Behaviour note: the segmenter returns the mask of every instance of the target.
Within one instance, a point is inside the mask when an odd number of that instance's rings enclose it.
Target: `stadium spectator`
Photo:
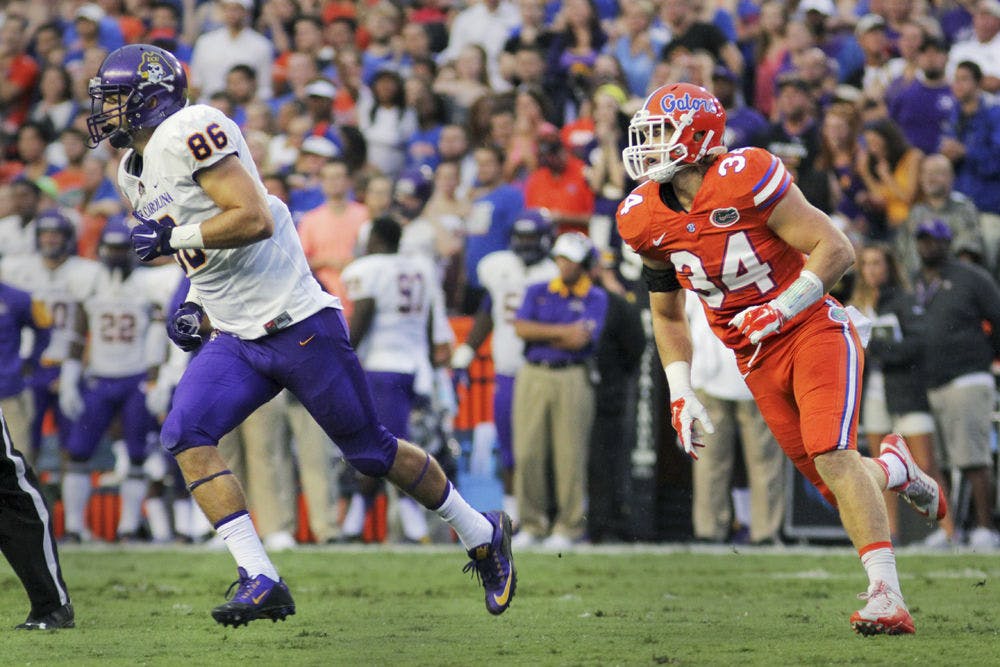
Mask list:
[[[985,253],[984,264],[996,275],[1000,275],[1000,189],[995,186],[1000,173],[1000,109],[981,88],[984,77],[983,72],[975,62],[961,61],[956,68],[952,84],[952,89],[958,102],[948,130],[941,143],[940,152],[949,158],[955,166],[955,189],[969,197],[980,211]]]
[[[597,57],[606,46],[608,38],[603,28],[593,0],[562,0],[559,13],[553,23],[555,35],[550,52],[553,64],[553,74],[559,81],[564,81],[570,94],[562,106],[553,109],[552,119],[560,126],[567,117],[573,117],[584,99],[589,95],[589,81]]]
[[[782,0],[769,0],[762,3],[760,7],[759,24],[756,37],[751,44],[754,62],[754,83],[752,101],[754,107],[763,115],[768,118],[772,117],[777,89],[775,83],[779,73],[790,66],[790,58],[787,41],[788,17]]]
[[[376,75],[381,71],[395,71],[394,60],[396,53],[393,41],[402,23],[401,9],[387,0],[382,0],[370,6],[365,13],[364,23],[368,41],[361,56],[362,82],[369,87],[373,86]]]
[[[564,550],[583,539],[586,526],[586,449],[593,422],[595,409],[591,370],[598,340],[602,335],[607,309],[607,292],[593,285],[588,273],[594,256],[592,244],[585,234],[571,231],[559,237],[551,250],[560,273],[556,279],[527,285],[523,300],[515,315],[514,330],[524,342],[525,364],[518,369],[514,386],[513,406],[514,482],[521,527],[514,540],[519,547],[540,543],[547,549]],[[548,510],[556,508],[551,522]],[[549,491],[550,476],[553,492]]]
[[[742,74],[744,67],[743,57],[737,46],[716,25],[699,20],[698,12],[701,3],[691,0],[665,0],[661,3],[658,17],[661,29],[667,30],[670,36],[669,40],[661,55],[662,59],[669,60],[673,52],[679,49],[692,53],[705,50],[711,55],[714,63],[724,65],[737,74]]]
[[[892,82],[903,74],[905,63],[899,59],[891,59],[890,43],[884,18],[877,14],[872,13],[861,16],[855,27],[855,34],[864,55],[864,65],[857,75],[847,80],[848,83],[862,89],[865,94],[871,97],[882,97]]]
[[[79,105],[72,97],[72,80],[66,69],[60,66],[47,66],[42,70],[39,80],[39,98],[32,106],[29,117],[31,121],[47,124],[54,135],[58,135],[63,130],[71,125],[79,109]]]
[[[521,20],[520,24],[511,30],[500,54],[498,62],[499,71],[503,79],[516,85],[524,64],[518,54],[530,52],[541,57],[544,62],[554,39],[554,34],[546,21],[544,0],[519,0],[518,5]]]
[[[710,93],[689,84],[678,84],[657,90],[632,119],[632,140],[622,156],[632,178],[650,178],[624,200],[617,214],[621,237],[644,258],[644,276],[651,291],[652,326],[669,385],[673,426],[685,451],[697,460],[703,432],[715,431],[691,384],[691,335],[685,319],[683,287],[698,292],[713,331],[731,349],[767,423],[787,455],[822,494],[836,505],[869,578],[866,606],[850,618],[856,633],[913,633],[913,622],[902,598],[880,490],[890,487],[906,495],[920,512],[940,519],[946,503],[938,484],[915,466],[901,437],[884,441],[879,459],[862,459],[856,450],[860,338],[845,309],[824,295],[854,261],[850,242],[821,211],[809,205],[776,156],[757,148],[727,155],[722,140],[726,112]],[[698,211],[710,211],[711,227],[729,230],[722,234],[695,234]],[[677,127],[683,114],[686,119],[683,133],[653,135],[652,128],[667,122]],[[751,266],[769,267],[765,284],[740,280],[759,273]],[[666,103],[686,95],[690,102],[683,111]],[[767,235],[751,245],[747,234]],[[836,374],[828,373],[832,363],[842,369]],[[676,270],[672,260],[684,265]]]
[[[540,133],[538,138],[537,155],[538,167],[527,176],[524,188],[524,198],[526,207],[547,209],[559,232],[574,230],[589,230],[589,225],[594,212],[595,198],[584,173],[585,165],[581,160],[569,154],[559,134],[553,130]]]
[[[303,139],[295,161],[293,171],[288,176],[289,189],[289,208],[296,222],[301,220],[302,215],[320,206],[324,199],[321,183],[321,170],[330,160],[339,156],[340,152],[336,145],[324,136],[309,135]]]
[[[902,265],[906,276],[913,276],[920,267],[920,259],[916,247],[916,231],[922,224],[938,220],[944,222],[951,230],[953,241],[950,249],[958,257],[964,257],[980,264],[986,255],[980,221],[980,214],[970,199],[961,193],[954,190],[954,171],[949,160],[940,153],[926,156],[920,166],[920,197],[911,209],[904,227],[900,229],[895,240],[895,253]]]
[[[367,207],[351,199],[352,179],[345,162],[338,158],[333,158],[321,168],[320,175],[324,203],[303,215],[297,229],[310,270],[330,294],[338,295],[346,293],[340,278],[341,271],[354,259],[359,231],[363,223],[370,219]],[[349,301],[345,306],[345,316],[350,317],[351,307]]]
[[[597,247],[602,252],[614,244],[617,234],[614,230],[613,217],[618,204],[633,184],[628,178],[620,159],[620,153],[627,144],[627,118],[621,110],[621,105],[625,100],[624,93],[612,84],[606,84],[596,90],[592,97],[593,115],[593,130],[591,138],[580,151],[586,163],[584,171],[590,191],[594,193],[593,215],[589,223],[589,235]]]
[[[434,82],[434,92],[444,96],[448,110],[448,121],[453,124],[463,124],[469,121],[470,111],[477,100],[492,93],[487,66],[487,57],[484,48],[477,44],[468,44],[461,49],[453,62],[447,63],[439,70]]]
[[[175,254],[187,267],[193,292],[168,321],[168,334],[182,349],[201,349],[181,377],[161,431],[161,442],[174,456],[196,501],[214,525],[238,565],[237,592],[212,612],[216,622],[236,627],[262,618],[283,619],[296,611],[292,596],[265,551],[247,511],[243,491],[215,447],[220,437],[285,387],[293,391],[360,472],[389,479],[454,527],[484,588],[487,611],[502,614],[511,603],[516,577],[510,549],[510,519],[501,512],[483,514],[473,510],[446,478],[440,466],[415,445],[396,438],[379,423],[363,371],[350,343],[340,304],[311,277],[286,205],[265,193],[239,128],[210,106],[186,104],[186,78],[178,61],[170,54],[150,45],[129,45],[110,54],[89,91],[104,107],[88,119],[93,146],[108,138],[119,146],[131,144],[120,172],[119,186],[142,213],[169,217],[180,224],[172,227],[139,214],[131,238],[140,261]],[[143,179],[149,175],[190,193],[181,201],[155,194],[160,181],[139,187],[137,164],[141,157]],[[162,73],[155,84],[148,83],[139,68],[154,66]],[[189,147],[171,144],[172,128],[191,138]],[[222,271],[197,271],[207,261]],[[153,110],[138,100],[157,99]],[[132,94],[143,85],[143,97]]]
[[[503,168],[504,179],[509,182],[520,182],[537,167],[537,146],[539,135],[546,131],[552,131],[554,127],[549,120],[552,116],[550,106],[542,90],[536,87],[521,87],[516,92],[514,102],[514,128],[509,144],[502,146],[507,156]]]
[[[29,293],[0,281],[0,366],[0,408],[3,412],[11,437],[24,445],[28,462],[34,463],[35,450],[27,445],[31,443],[32,397],[30,389],[44,349],[48,346],[51,334],[52,316],[44,303],[31,297]],[[21,353],[23,332],[31,330],[31,348],[23,358]]]
[[[948,67],[948,78],[953,81],[957,67],[963,62],[968,61],[976,64],[982,73],[982,79],[976,82],[986,91],[990,93],[1000,92],[1000,21],[1000,0],[980,0],[974,4],[972,25],[973,35],[967,39],[955,43],[950,49]]]
[[[440,160],[437,147],[446,118],[444,98],[432,90],[431,84],[418,78],[411,78],[405,82],[407,105],[415,110],[416,128],[410,137],[406,149],[406,167],[425,165],[435,168]]]
[[[384,174],[392,178],[398,175],[406,161],[406,144],[417,128],[417,120],[415,112],[406,105],[405,92],[402,79],[397,73],[389,70],[382,70],[375,74],[371,84],[372,97],[363,99],[358,106],[359,127],[366,142],[368,164]]]
[[[455,61],[466,45],[473,44],[483,47],[489,64],[489,78],[492,86],[499,87],[503,85],[499,64],[499,57],[508,38],[521,21],[517,6],[508,0],[478,0],[460,11],[451,21],[447,48],[438,56],[441,62]]]
[[[263,36],[249,27],[248,23],[253,7],[253,0],[220,0],[223,26],[210,32],[203,33],[194,44],[190,63],[191,97],[201,101],[207,100],[215,93],[224,88],[226,75],[237,64],[249,65],[256,73],[259,84],[258,96],[265,101],[272,98],[272,75],[273,45]]]
[[[606,49],[615,56],[622,65],[628,86],[628,92],[633,96],[640,97],[644,96],[654,64],[659,58],[665,43],[661,41],[661,36],[652,34],[651,27],[656,14],[655,5],[649,0],[628,0],[622,3],[622,14],[620,18],[621,33],[607,45]]]
[[[168,50],[175,54],[182,63],[190,64],[192,55],[192,46],[187,37],[180,34],[183,24],[181,11],[183,7],[173,0],[154,0],[149,7],[149,29],[144,38],[148,41]]]
[[[51,512],[34,471],[13,443],[4,413],[0,409],[0,436],[4,444],[0,456],[0,491],[4,493],[6,510],[0,518],[0,550],[25,589],[32,607],[25,621],[15,627],[24,630],[55,630],[75,627],[74,612],[62,574],[55,538]]]
[[[457,347],[451,357],[450,364],[455,371],[465,372],[473,361],[479,348],[490,335],[494,374],[493,414],[501,465],[500,475],[504,496],[504,508],[517,526],[519,518],[514,486],[515,460],[514,456],[512,411],[515,377],[524,363],[524,342],[515,332],[513,316],[522,303],[527,285],[554,280],[560,274],[556,265],[549,255],[554,237],[552,222],[539,210],[526,210],[520,213],[512,228],[510,248],[488,253],[477,266],[478,280],[487,293],[476,313],[472,328],[463,344]]]
[[[46,154],[49,144],[54,138],[46,124],[28,121],[19,128],[16,135],[17,157],[21,167],[17,177],[35,181],[47,177],[51,177],[58,171],[58,167],[50,162]]]
[[[890,245],[876,242],[864,246],[858,256],[858,269],[849,302],[872,320],[873,332],[867,355],[862,392],[861,424],[870,451],[877,451],[882,439],[892,432],[904,436],[917,463],[943,486],[943,480],[936,465],[933,448],[934,425],[926,395],[926,387],[921,374],[921,340],[912,323],[913,317],[905,313],[905,309],[912,306],[907,280]],[[891,536],[898,537],[898,500],[885,492]],[[950,514],[946,514],[939,525],[950,534],[953,530]]]
[[[916,305],[923,318],[923,376],[928,387],[928,399],[943,440],[944,467],[960,471],[971,492],[972,516],[968,542],[971,547],[982,550],[1000,550],[1000,538],[993,524],[994,501],[990,446],[991,415],[995,404],[995,380],[989,369],[1000,350],[1000,289],[992,278],[980,268],[951,258],[948,251],[953,237],[950,228],[942,221],[925,222],[917,231],[917,247],[921,260],[921,268],[915,280]],[[985,320],[993,330],[988,335],[983,326]]]
[[[890,115],[911,145],[927,154],[937,152],[940,140],[954,112],[956,102],[945,76],[948,48],[944,42],[936,38],[928,38],[921,44],[917,60],[921,76],[916,77],[910,84],[903,87],[889,100],[888,109]]]
[[[691,367],[692,384],[717,432],[703,436],[705,447],[692,471],[693,479],[692,522],[695,539],[721,544],[731,536],[734,524],[733,499],[731,495],[737,446],[741,446],[749,486],[750,508],[749,539],[752,544],[780,543],[785,500],[785,472],[782,452],[753,399],[737,365],[735,356],[712,332],[697,295],[688,291],[684,308],[690,324],[693,345]]]
[[[909,214],[910,208],[916,199],[919,183],[918,177],[923,154],[920,150],[910,145],[896,124],[888,118],[866,123],[863,129],[863,144],[856,157],[856,169],[865,185],[867,196],[866,204],[870,212],[868,234],[875,239],[894,239]]]
[[[767,131],[769,124],[764,115],[754,107],[739,102],[740,80],[731,70],[722,66],[718,66],[713,69],[710,88],[713,93],[727,109],[731,109],[727,116],[725,144],[731,150],[751,145],[753,138]]]
[[[798,169],[802,174],[811,171],[815,166],[820,147],[819,128],[817,122],[817,109],[808,84],[797,74],[793,72],[780,76],[776,84],[777,88],[774,111],[776,120],[763,132],[753,138],[751,145],[763,147],[772,153],[779,155],[787,168]]]
[[[30,55],[35,59],[38,66],[42,68],[53,67],[62,67],[65,59],[65,45],[63,41],[63,30],[62,23],[57,20],[50,20],[36,27],[31,44]]]

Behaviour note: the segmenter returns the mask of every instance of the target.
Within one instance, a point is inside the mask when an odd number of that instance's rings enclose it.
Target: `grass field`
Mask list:
[[[276,554],[274,558],[297,600],[298,612],[285,623],[258,621],[237,630],[217,626],[209,615],[236,572],[226,552],[191,549],[156,550],[76,547],[62,550],[64,570],[76,609],[77,629],[57,632],[14,632],[11,628],[25,618],[28,602],[8,566],[0,560],[0,664],[5,665],[531,665],[834,665],[855,664],[1000,665],[1000,560],[995,555],[903,553],[899,556],[903,587],[917,626],[916,636],[861,638],[851,633],[847,617],[863,603],[854,598],[866,585],[857,556],[847,549],[758,550],[661,548],[586,549],[564,554],[524,553],[517,556],[519,586],[511,608],[499,618],[487,615],[478,584],[461,573],[464,557],[457,548],[319,548]]]

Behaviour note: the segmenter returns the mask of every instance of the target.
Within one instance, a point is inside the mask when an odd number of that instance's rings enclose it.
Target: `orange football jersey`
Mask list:
[[[783,240],[766,225],[775,205],[787,194],[792,183],[791,176],[778,158],[762,148],[743,148],[721,155],[707,172],[689,212],[675,211],[660,200],[660,184],[650,181],[639,186],[622,201],[617,210],[617,223],[622,239],[640,255],[673,264],[679,284],[700,296],[711,327],[727,346],[734,349],[749,345],[748,340],[727,322],[746,307],[767,303],[797,279],[804,265],[805,256]],[[789,329],[805,317],[804,313],[788,324]]]

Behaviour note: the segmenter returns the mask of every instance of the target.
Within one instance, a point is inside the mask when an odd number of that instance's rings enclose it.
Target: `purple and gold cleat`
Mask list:
[[[511,518],[501,510],[483,513],[493,526],[493,537],[491,541],[474,547],[467,552],[471,560],[463,569],[463,573],[474,569],[485,590],[485,601],[487,609],[492,615],[499,615],[506,610],[515,594],[517,579],[511,551],[511,535],[512,531]]]
[[[284,620],[287,616],[295,614],[295,604],[287,586],[282,579],[276,582],[263,574],[250,578],[245,569],[238,567],[239,579],[230,586],[230,592],[234,586],[238,586],[236,593],[225,603],[213,609],[212,616],[219,623],[225,626],[239,627],[257,619]]]

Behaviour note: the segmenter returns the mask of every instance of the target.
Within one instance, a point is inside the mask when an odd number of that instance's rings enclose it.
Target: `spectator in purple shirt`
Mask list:
[[[918,72],[914,80],[889,101],[889,114],[898,125],[909,142],[927,155],[937,151],[944,130],[956,106],[956,100],[945,77],[945,68],[948,58],[948,47],[941,39],[929,37],[923,41],[917,58]]]

